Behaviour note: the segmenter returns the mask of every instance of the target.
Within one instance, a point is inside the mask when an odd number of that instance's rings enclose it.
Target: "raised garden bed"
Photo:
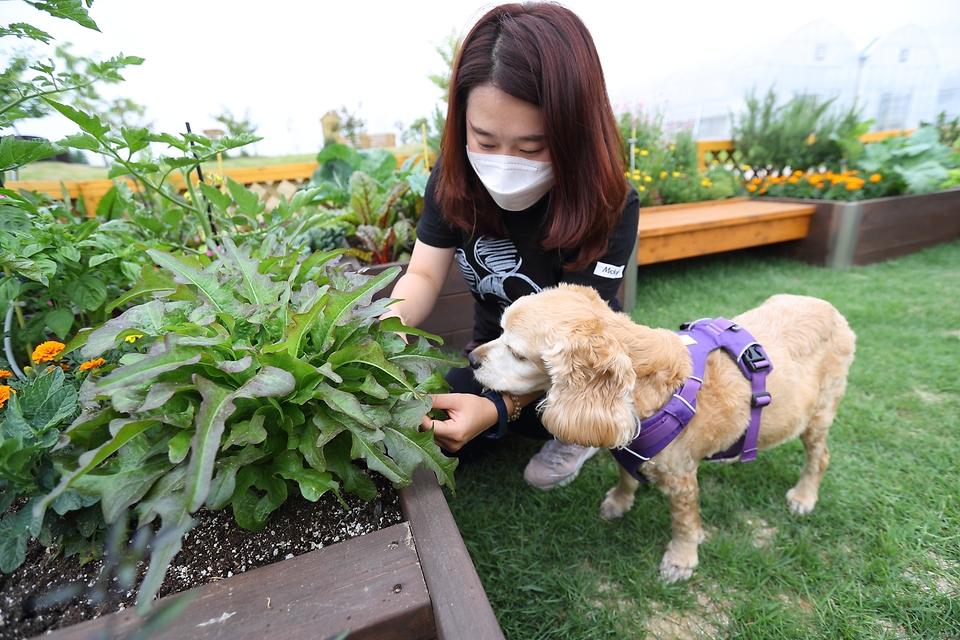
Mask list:
[[[188,602],[175,620],[151,634],[150,638],[278,638],[333,637],[349,629],[351,638],[441,639],[446,638],[503,638],[502,633],[433,472],[417,469],[412,484],[398,491],[404,521],[378,531],[187,591],[169,598],[188,598]],[[43,637],[63,640],[96,637],[127,638],[143,621],[128,609],[54,632]]]
[[[856,265],[865,265],[912,253],[924,248],[951,241],[960,237],[960,188],[920,195],[908,195],[852,202],[763,198],[764,201],[812,205],[817,210],[811,219],[809,231],[803,239],[785,244],[782,249],[783,254],[808,263],[836,268],[846,268]]]

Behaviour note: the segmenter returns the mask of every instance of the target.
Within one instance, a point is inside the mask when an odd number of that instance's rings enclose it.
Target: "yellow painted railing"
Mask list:
[[[257,192],[269,209],[277,204],[281,195],[289,199],[295,191],[308,182],[319,165],[315,162],[243,168],[224,169],[221,173]],[[87,212],[92,214],[103,197],[114,185],[113,180],[94,180],[90,181],[11,181],[5,184],[6,189],[36,191],[57,198],[66,197],[78,202],[83,197]],[[170,181],[173,186],[180,191],[186,190],[181,174],[173,174]],[[402,164],[411,155],[397,155],[398,165]],[[200,179],[194,172],[190,178],[195,185]],[[126,179],[131,188],[135,188],[134,181]],[[205,178],[209,178],[211,172],[208,168],[205,172]],[[414,154],[415,158],[420,159],[424,154]],[[431,153],[430,160],[435,161]]]

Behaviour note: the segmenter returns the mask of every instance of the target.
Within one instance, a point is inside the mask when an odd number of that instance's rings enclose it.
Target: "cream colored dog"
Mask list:
[[[691,355],[676,332],[634,324],[626,314],[613,312],[593,289],[575,285],[563,285],[518,299],[503,313],[501,338],[477,348],[470,356],[477,380],[490,389],[518,394],[546,392],[538,406],[544,426],[560,440],[578,445],[611,448],[627,446],[635,436],[637,422],[658,413],[692,372]],[[787,492],[787,506],[793,514],[808,514],[817,502],[819,484],[829,461],[826,439],[844,390],[855,347],[855,336],[843,316],[830,303],[811,297],[776,294],[759,307],[732,318],[762,344],[774,366],[765,383],[773,401],[762,412],[757,449],[769,449],[799,435],[807,456],[797,485]],[[701,460],[731,447],[744,433],[749,421],[751,386],[732,358],[720,349],[709,353],[695,416],[672,443],[640,467],[641,473],[666,494],[670,505],[673,533],[660,566],[660,577],[668,583],[689,578],[698,563],[698,546],[704,537],[699,513],[697,471]],[[608,492],[600,508],[603,518],[619,517],[632,507],[638,482],[621,467],[620,482]]]

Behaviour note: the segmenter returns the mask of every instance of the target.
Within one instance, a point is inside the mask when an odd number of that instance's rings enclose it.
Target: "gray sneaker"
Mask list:
[[[584,447],[564,443],[555,439],[546,442],[540,451],[530,461],[524,471],[523,477],[527,483],[542,490],[563,486],[573,481],[577,476],[584,462],[593,456],[599,449],[592,447]]]

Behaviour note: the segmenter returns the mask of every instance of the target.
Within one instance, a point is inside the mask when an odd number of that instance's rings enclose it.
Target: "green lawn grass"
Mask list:
[[[647,325],[676,328],[681,322],[707,316],[732,316],[781,291],[829,299],[846,317],[859,338],[847,392],[830,435],[831,466],[825,475],[817,508],[806,518],[790,515],[784,497],[796,481],[803,462],[802,444],[795,441],[763,453],[750,464],[704,464],[700,471],[700,501],[707,539],[700,547],[700,565],[688,582],[663,586],[656,571],[671,531],[666,500],[654,486],[640,486],[633,511],[610,523],[599,518],[599,503],[619,476],[613,458],[603,451],[589,461],[574,484],[544,493],[525,486],[521,470],[541,443],[510,435],[494,453],[458,468],[457,493],[447,499],[507,638],[960,638],[960,241],[880,264],[846,270],[829,270],[746,251],[641,268],[634,319]]]

